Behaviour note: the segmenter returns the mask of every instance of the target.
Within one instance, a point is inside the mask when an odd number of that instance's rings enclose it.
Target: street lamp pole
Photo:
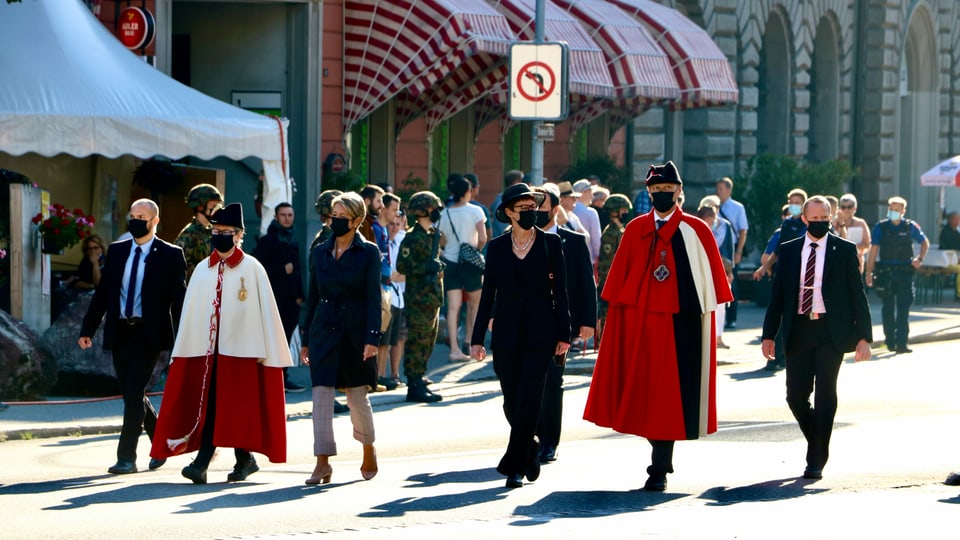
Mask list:
[[[530,175],[533,185],[539,186],[543,184],[544,141],[539,138],[538,134],[542,121],[536,120],[532,122],[531,137],[531,160]],[[545,0],[536,0],[535,29],[535,36],[534,43],[539,44],[544,43],[544,22]]]

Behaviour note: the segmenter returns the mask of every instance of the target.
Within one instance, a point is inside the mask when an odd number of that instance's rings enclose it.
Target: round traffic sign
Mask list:
[[[531,61],[521,67],[517,76],[516,87],[521,96],[530,101],[535,102],[539,102],[545,100],[551,96],[556,86],[557,79],[552,69],[548,64],[538,61]]]
[[[131,6],[121,9],[118,25],[118,36],[122,44],[129,49],[133,50],[148,46],[152,41],[154,37],[156,25],[154,16],[149,10]]]

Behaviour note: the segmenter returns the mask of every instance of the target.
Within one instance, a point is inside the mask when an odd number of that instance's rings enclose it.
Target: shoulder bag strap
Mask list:
[[[447,208],[446,214],[451,226],[451,229],[458,244],[462,243],[459,239],[455,226],[454,221],[453,223],[452,218],[449,213],[451,209]]]

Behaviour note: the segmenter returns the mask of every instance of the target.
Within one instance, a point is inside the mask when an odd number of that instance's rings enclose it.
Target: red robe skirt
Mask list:
[[[286,423],[285,400],[282,369],[262,366],[256,359],[231,357],[220,354],[217,359],[216,379],[205,384],[208,378],[205,357],[177,358],[171,363],[151,450],[151,457],[161,459],[198,450],[207,408],[206,403],[211,383],[217,385],[213,444],[217,447],[239,448],[266,455],[272,463],[286,463]]]

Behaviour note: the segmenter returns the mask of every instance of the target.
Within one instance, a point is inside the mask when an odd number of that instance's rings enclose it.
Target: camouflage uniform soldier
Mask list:
[[[332,210],[332,200],[343,193],[339,190],[332,189],[321,192],[318,197],[315,204],[316,212],[321,216],[322,228],[316,235],[310,247],[310,252],[318,245],[322,243],[332,235],[332,230],[330,226]]]
[[[428,389],[424,379],[427,363],[435,345],[439,326],[439,310],[443,302],[442,264],[439,254],[441,234],[435,225],[439,220],[442,203],[438,196],[428,191],[421,191],[412,196],[408,205],[408,213],[416,217],[416,222],[408,231],[400,247],[400,252],[397,262],[397,272],[406,276],[405,298],[410,299],[405,308],[407,318],[408,336],[404,349],[403,365],[408,387],[406,401],[430,403],[441,401],[442,397]]]
[[[610,222],[601,233],[601,243],[599,256],[597,264],[598,276],[598,292],[602,292],[606,278],[624,232],[625,224],[632,214],[632,205],[629,199],[621,194],[613,194],[605,200],[602,210],[610,216]],[[605,318],[607,310],[607,302],[599,297],[599,314],[601,319]]]
[[[222,206],[223,196],[215,186],[208,184],[199,184],[191,188],[185,200],[187,206],[194,210],[195,215],[191,222],[184,227],[175,240],[175,244],[182,248],[186,263],[186,275],[188,280],[197,264],[211,255],[210,237],[211,238],[209,217]]]

